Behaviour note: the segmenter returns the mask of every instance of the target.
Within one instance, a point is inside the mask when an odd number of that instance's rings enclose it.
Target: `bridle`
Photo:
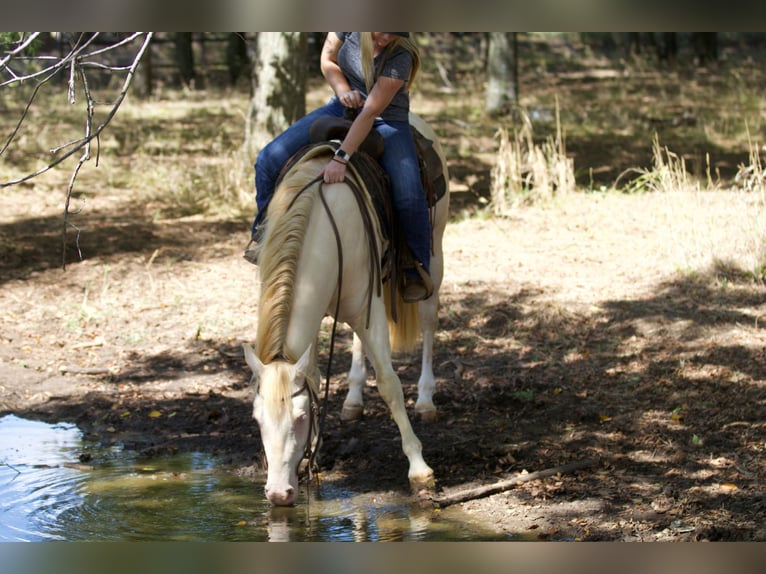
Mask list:
[[[321,432],[319,424],[319,419],[320,407],[318,394],[306,379],[301,387],[291,395],[291,399],[296,397],[305,392],[308,394],[309,402],[309,431],[303,455],[297,464],[296,473],[301,479],[302,477],[299,471],[302,460],[306,458],[307,462],[305,470],[305,474],[309,481],[313,478],[313,469],[315,465],[315,460],[320,448],[321,436]],[[315,438],[317,443],[315,449],[313,445]],[[325,410],[326,408],[326,396],[325,398]]]

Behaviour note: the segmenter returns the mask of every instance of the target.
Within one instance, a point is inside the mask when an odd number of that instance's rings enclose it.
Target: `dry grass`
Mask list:
[[[707,268],[726,270],[739,276],[750,277],[760,282],[764,280],[764,266],[766,262],[766,197],[764,193],[764,174],[757,147],[750,143],[750,165],[741,164],[736,179],[724,188],[722,181],[713,179],[708,159],[705,179],[701,180],[688,172],[685,159],[659,143],[656,133],[652,143],[653,167],[647,170],[631,170],[641,174],[618,191],[629,192],[651,192],[660,194],[659,204],[663,206],[660,216],[667,234],[667,254],[685,271]],[[710,194],[724,194],[724,202]]]
[[[574,162],[566,155],[565,139],[560,120],[558,101],[556,107],[556,131],[554,136],[548,136],[540,146],[534,143],[532,122],[526,112],[520,110],[521,127],[510,131],[502,126],[497,132],[496,136],[499,142],[495,164],[492,169],[491,198],[491,206],[493,214],[501,216],[508,215],[518,206],[538,203],[575,190]]]
[[[243,148],[245,117],[248,102],[246,94],[229,93],[181,92],[165,95],[162,99],[140,100],[128,98],[99,141],[92,145],[91,160],[82,168],[74,187],[75,194],[85,196],[110,190],[135,195],[137,200],[151,206],[156,218],[171,218],[202,214],[233,217],[251,213],[254,208],[252,174],[253,156]],[[0,181],[8,181],[23,176],[47,164],[54,157],[50,150],[83,136],[85,115],[80,105],[71,106],[54,91],[38,97],[31,115],[0,163]],[[63,189],[76,161],[78,154],[54,170],[34,179],[33,184],[37,189]],[[9,103],[2,122],[3,133],[10,133],[10,122],[17,119],[24,101],[21,97]],[[99,96],[99,101],[111,101],[108,93]]]
[[[748,137],[749,161],[747,164],[740,164],[734,183],[746,191],[760,195],[762,201],[766,201],[766,172],[764,170],[760,151],[761,150],[766,151],[766,145],[761,146],[760,150],[758,145],[751,140],[749,128],[747,130]]]

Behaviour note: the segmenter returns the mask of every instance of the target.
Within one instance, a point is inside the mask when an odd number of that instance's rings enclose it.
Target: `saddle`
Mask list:
[[[431,140],[427,139],[414,128],[411,128],[417,150],[423,187],[430,208],[446,193],[446,183],[440,159]],[[350,119],[332,116],[326,116],[315,120],[310,128],[310,143],[321,143],[335,141],[342,141],[352,124]],[[371,130],[352,158],[352,164],[354,158],[361,152],[373,159],[377,163],[384,150],[384,141],[381,135],[375,130]]]
[[[381,268],[383,281],[391,280],[391,290],[396,289],[404,275],[401,271],[405,269],[416,269],[420,273],[420,268],[400,232],[398,223],[391,199],[389,178],[379,161],[384,149],[384,139],[376,130],[371,130],[356,152],[351,156],[350,166],[369,193],[388,246],[382,255]],[[411,127],[417,150],[422,185],[430,211],[431,230],[433,230],[434,208],[439,199],[445,195],[447,187],[441,160],[434,147],[434,142],[426,138],[415,129]],[[351,119],[328,116],[317,119],[310,128],[310,137],[311,145],[331,144],[336,150],[352,125]],[[394,309],[394,320],[396,320],[396,310]]]
[[[401,234],[391,198],[389,178],[379,161],[384,149],[384,140],[378,132],[372,130],[356,152],[351,157],[349,166],[371,198],[387,248],[380,258],[380,277],[383,282],[391,280],[391,290],[404,287],[399,281],[404,275],[400,270],[413,268],[422,273],[420,268]],[[433,142],[411,127],[415,140],[424,192],[430,209],[431,232],[433,233],[434,208],[438,200],[444,196],[447,188],[440,158],[434,147]],[[277,181],[277,186],[286,173],[302,158],[310,154],[324,153],[321,147],[336,151],[351,126],[351,120],[332,116],[318,118],[310,128],[310,143],[291,157],[282,168]],[[392,312],[396,321],[395,306]]]

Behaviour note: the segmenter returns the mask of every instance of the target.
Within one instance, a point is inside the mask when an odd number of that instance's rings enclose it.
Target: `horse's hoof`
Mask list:
[[[410,484],[412,492],[420,498],[426,496],[435,489],[436,485],[434,474],[432,472],[422,477],[410,478]]]
[[[438,414],[436,409],[432,407],[432,408],[416,409],[416,412],[422,421],[428,423],[432,423],[436,422],[438,418]]]
[[[341,421],[351,421],[358,420],[362,417],[363,407],[361,406],[343,406],[341,414]]]

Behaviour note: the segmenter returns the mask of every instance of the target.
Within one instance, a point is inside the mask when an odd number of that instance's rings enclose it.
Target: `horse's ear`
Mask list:
[[[306,377],[309,375],[309,370],[311,366],[311,361],[313,349],[313,344],[311,344],[304,352],[300,358],[295,365],[295,371],[296,375],[300,374]]]
[[[253,373],[256,378],[260,378],[261,372],[264,366],[260,359],[256,355],[254,350],[251,345],[244,343],[243,347],[245,358],[248,365],[251,369]]]

